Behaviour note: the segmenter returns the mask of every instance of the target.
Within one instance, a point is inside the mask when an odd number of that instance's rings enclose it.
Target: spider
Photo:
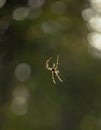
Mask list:
[[[52,58],[51,56],[47,61],[46,59],[46,69],[51,71],[52,73],[52,79],[54,84],[56,84],[55,80],[55,76],[57,76],[58,79],[62,82],[64,81],[60,78],[59,73],[60,73],[58,69],[59,56],[57,56],[56,65],[54,62],[52,67],[49,67],[49,63]]]

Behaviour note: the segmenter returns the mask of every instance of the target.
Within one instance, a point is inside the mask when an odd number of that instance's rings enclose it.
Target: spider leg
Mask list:
[[[56,66],[56,70],[58,68],[59,58],[59,54],[57,57]]]
[[[51,71],[52,69],[53,68],[49,67],[49,62],[52,58],[51,56],[46,62],[46,68]]]
[[[59,71],[55,71],[57,72],[55,73],[58,79],[62,82],[64,81],[60,78],[59,73]]]
[[[54,72],[52,70],[52,79],[54,84],[56,84],[54,76],[55,76]]]

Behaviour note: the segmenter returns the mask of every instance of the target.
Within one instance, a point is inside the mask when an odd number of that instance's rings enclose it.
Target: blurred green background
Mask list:
[[[87,40],[88,33],[94,33],[98,31],[93,27],[98,27],[99,31],[101,28],[101,21],[98,26],[88,20],[94,15],[95,15],[101,11],[101,2],[92,0],[93,4],[89,1],[81,0],[17,0],[0,0],[0,130],[101,130],[101,62],[101,49],[100,44],[95,43],[91,46],[92,40],[88,40],[93,37],[91,37]],[[51,75],[51,72],[46,69],[45,65],[46,61],[49,57],[53,57],[51,64],[56,61],[57,55],[60,55],[59,64],[60,75],[63,80],[62,84],[55,76],[56,84],[53,83]],[[100,2],[99,6],[95,8],[96,2]],[[90,28],[90,23],[93,25]],[[101,35],[99,40],[101,42]],[[90,8],[92,8],[92,13],[90,9]],[[90,41],[90,44],[87,42]]]

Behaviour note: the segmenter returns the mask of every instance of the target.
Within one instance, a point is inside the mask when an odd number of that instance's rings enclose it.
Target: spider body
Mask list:
[[[46,62],[46,69],[50,70],[52,73],[52,78],[54,85],[56,82],[55,81],[55,77],[56,75],[58,79],[62,82],[64,81],[60,78],[59,74],[58,65],[59,60],[59,56],[57,56],[57,58],[56,65],[54,62],[52,67],[49,66],[49,62],[52,58],[51,56]]]
[[[52,68],[53,73],[55,74],[55,70],[56,69]]]

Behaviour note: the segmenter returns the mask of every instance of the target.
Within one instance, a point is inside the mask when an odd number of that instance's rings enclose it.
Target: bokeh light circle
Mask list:
[[[16,9],[15,9],[12,16],[14,20],[20,21],[23,20],[28,17],[29,11],[29,9],[25,7],[20,7]]]
[[[6,1],[7,0],[0,0],[0,8],[1,8],[5,5]]]
[[[36,9],[41,7],[45,4],[45,0],[29,0],[28,3],[29,7]]]
[[[18,65],[15,70],[15,74],[16,78],[20,81],[25,81],[30,78],[31,74],[31,69],[30,65],[25,63],[22,63]]]

